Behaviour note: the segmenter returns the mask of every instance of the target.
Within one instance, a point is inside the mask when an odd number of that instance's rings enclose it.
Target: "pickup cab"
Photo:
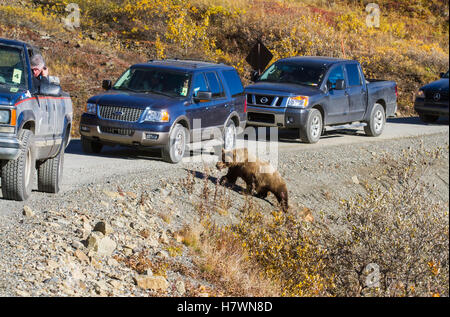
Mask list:
[[[36,168],[38,176],[38,191],[52,193],[57,193],[60,189],[63,173],[64,151],[70,140],[73,113],[71,100],[70,96],[62,91],[58,83],[59,79],[53,78],[51,82],[43,82],[36,88],[33,82],[29,59],[37,52],[36,48],[22,42],[4,39],[0,39],[0,144],[1,186],[3,199],[23,201],[29,198],[35,178]]]
[[[193,141],[216,139],[222,139],[224,148],[230,149],[235,146],[237,131],[244,128],[246,123],[244,89],[238,74],[233,67],[215,63],[174,59],[154,61],[131,66],[117,81],[113,86],[109,80],[103,81],[103,87],[107,92],[92,97],[87,101],[86,112],[81,116],[80,131],[83,150],[87,153],[99,153],[104,145],[121,145],[142,148],[161,148],[163,160],[172,163],[179,163],[185,155],[187,145]]]
[[[367,80],[364,75],[361,66],[357,61],[338,59],[326,57],[293,57],[280,60],[271,65],[261,76],[255,75],[251,76],[255,83],[245,88],[248,107],[247,125],[298,129],[301,141],[308,143],[314,143],[318,142],[326,126],[339,126],[347,124],[363,125],[366,134],[370,136],[380,136],[384,129],[387,117],[395,116],[397,105],[397,85],[393,81]]]

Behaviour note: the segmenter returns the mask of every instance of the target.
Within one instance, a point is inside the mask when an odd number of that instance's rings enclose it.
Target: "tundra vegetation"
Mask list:
[[[198,58],[229,63],[237,68],[245,83],[249,82],[250,67],[245,63],[245,58],[256,39],[260,38],[274,54],[274,59],[296,55],[322,55],[360,60],[368,78],[395,80],[399,85],[399,115],[412,115],[414,94],[420,86],[438,78],[438,73],[449,69],[449,30],[448,1],[436,0],[431,1],[415,0],[377,0],[380,10],[380,27],[367,27],[366,20],[369,13],[364,9],[372,1],[328,0],[279,0],[275,1],[253,0],[228,1],[222,0],[107,0],[56,0],[10,1],[0,0],[0,36],[30,41],[41,48],[53,73],[61,77],[63,87],[73,95],[75,106],[75,121],[77,121],[88,97],[101,90],[100,81],[107,78],[116,79],[129,64],[157,58]],[[69,3],[76,3],[81,10],[80,26],[72,29],[65,27],[62,21],[71,14],[65,9]],[[73,134],[78,135],[78,124],[74,124]]]
[[[217,189],[212,190],[205,185],[209,176],[205,175],[199,211],[203,218],[202,226],[194,229],[186,228],[179,233],[184,244],[200,255],[199,263],[205,278],[223,286],[226,294],[260,296],[381,296],[385,297],[424,296],[449,296],[449,224],[448,205],[430,199],[431,186],[425,181],[424,177],[448,148],[437,148],[431,152],[421,149],[406,151],[400,159],[395,160],[388,155],[384,156],[380,165],[385,167],[373,174],[370,181],[363,182],[365,192],[340,203],[342,213],[330,214],[319,213],[320,217],[313,219],[307,207],[302,209],[291,208],[289,214],[277,209],[271,213],[261,212],[261,207],[255,198],[247,197],[241,209],[241,218],[239,222],[228,226],[217,226],[211,219],[225,198],[213,194]],[[195,181],[187,175],[187,180]]]

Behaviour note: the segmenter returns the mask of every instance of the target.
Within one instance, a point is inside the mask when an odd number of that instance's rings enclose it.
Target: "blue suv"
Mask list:
[[[163,160],[172,163],[178,163],[184,157],[187,145],[194,139],[198,141],[218,138],[219,133],[226,149],[235,147],[238,129],[246,126],[246,102],[243,86],[239,76],[234,68],[228,65],[205,62],[173,59],[175,60],[161,60],[130,66],[114,85],[108,80],[103,81],[105,93],[90,98],[87,103],[86,110],[81,119],[80,128],[82,146],[85,153],[99,153],[104,145],[121,145],[141,147],[161,147]]]

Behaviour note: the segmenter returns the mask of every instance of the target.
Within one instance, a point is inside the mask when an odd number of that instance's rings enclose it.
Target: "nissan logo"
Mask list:
[[[261,103],[264,104],[265,104],[269,101],[267,97],[262,97],[260,100]]]
[[[439,101],[441,98],[441,94],[439,93],[435,93],[433,98],[435,102],[436,101]]]

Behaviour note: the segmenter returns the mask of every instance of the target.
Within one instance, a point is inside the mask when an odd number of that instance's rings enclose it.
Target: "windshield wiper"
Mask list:
[[[135,92],[140,92],[131,88],[125,87],[113,87],[114,90],[121,90]]]
[[[153,93],[166,96],[169,97],[174,97],[171,95],[166,93],[160,92],[162,91],[148,90],[150,91],[146,91],[146,93]]]

